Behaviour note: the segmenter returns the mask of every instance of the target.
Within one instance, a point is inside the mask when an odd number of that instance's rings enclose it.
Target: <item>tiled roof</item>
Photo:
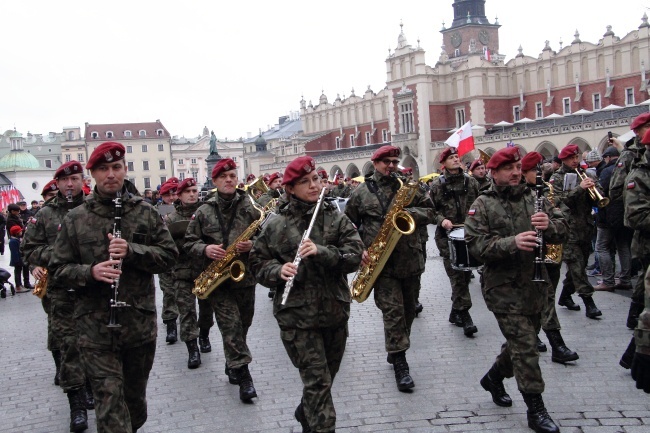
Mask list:
[[[92,124],[86,123],[84,135],[87,141],[103,141],[112,140],[133,139],[143,138],[139,135],[139,131],[144,130],[146,134],[144,138],[152,138],[159,137],[157,130],[162,130],[160,137],[169,138],[170,134],[159,120],[155,122],[134,123],[100,124]],[[112,132],[113,137],[107,137],[107,132]],[[93,138],[93,132],[97,132],[97,138]],[[132,132],[130,136],[124,133],[128,131]]]

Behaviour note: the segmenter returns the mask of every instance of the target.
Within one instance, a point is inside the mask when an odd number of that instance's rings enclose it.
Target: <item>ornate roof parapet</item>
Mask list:
[[[648,18],[647,13],[644,12],[644,14],[642,18],[642,23],[639,27],[639,29],[644,28],[650,27],[650,24],[648,24]]]
[[[577,29],[574,35],[574,41],[573,39],[572,44],[579,44],[583,41],[580,40],[580,35]],[[611,30],[611,26],[609,26],[610,28]]]

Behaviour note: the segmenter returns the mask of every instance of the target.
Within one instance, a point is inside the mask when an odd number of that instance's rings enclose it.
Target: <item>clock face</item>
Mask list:
[[[451,35],[451,42],[454,48],[458,48],[461,44],[462,42],[462,38],[459,32],[456,32]]]
[[[481,30],[479,33],[478,38],[479,36],[479,41],[483,44],[488,44],[489,40],[489,35],[487,31],[485,30]]]

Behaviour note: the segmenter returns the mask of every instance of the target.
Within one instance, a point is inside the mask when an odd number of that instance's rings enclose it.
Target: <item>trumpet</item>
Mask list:
[[[596,202],[598,208],[602,208],[607,206],[610,202],[609,198],[603,197],[599,192],[595,186],[594,186],[590,188],[589,187],[588,191],[592,201]],[[587,179],[587,175],[585,173],[581,168],[576,168],[576,172],[581,181]]]

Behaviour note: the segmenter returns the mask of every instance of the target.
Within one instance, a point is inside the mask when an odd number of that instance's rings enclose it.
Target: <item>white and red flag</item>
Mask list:
[[[451,135],[445,142],[448,146],[457,148],[459,157],[461,157],[465,154],[475,149],[473,136],[471,126],[471,122],[467,122],[460,128]]]

